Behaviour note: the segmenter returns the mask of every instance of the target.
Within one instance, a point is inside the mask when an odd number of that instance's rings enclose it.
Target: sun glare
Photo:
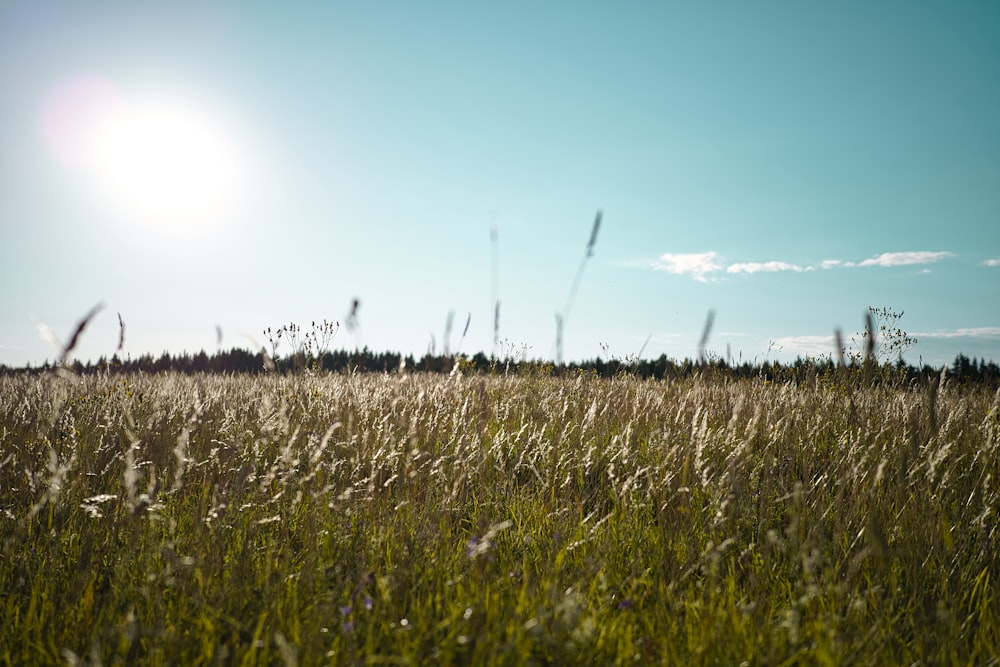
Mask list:
[[[198,107],[175,99],[156,98],[128,99],[108,82],[90,80],[74,83],[52,98],[43,112],[43,134],[56,159],[87,173],[107,205],[128,222],[145,227],[160,234],[189,237],[217,230],[232,222],[246,193],[247,175],[245,160],[226,126]]]
[[[116,207],[158,228],[192,230],[222,223],[233,213],[240,196],[242,171],[236,152],[226,139],[225,133],[208,118],[180,105],[167,102],[142,102],[124,105],[105,117],[94,130],[91,150],[93,174],[102,190]]]

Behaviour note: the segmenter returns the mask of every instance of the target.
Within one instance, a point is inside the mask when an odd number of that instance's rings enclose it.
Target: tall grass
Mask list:
[[[996,664],[1000,648],[996,512],[1000,504],[1000,394],[944,382],[923,386],[867,385],[838,373],[805,386],[698,376],[674,380],[559,378],[528,372],[517,375],[381,375],[0,377],[0,664],[455,664],[645,664]]]

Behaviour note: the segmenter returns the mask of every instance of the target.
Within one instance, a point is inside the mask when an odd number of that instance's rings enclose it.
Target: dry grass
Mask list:
[[[268,664],[506,664],[666,662],[684,664],[995,664],[1000,650],[996,513],[1000,467],[1000,396],[973,386],[868,386],[843,374],[819,378],[811,386],[699,377],[668,381],[549,377],[529,372],[516,376],[300,375],[270,376],[0,377],[0,587],[0,663]]]

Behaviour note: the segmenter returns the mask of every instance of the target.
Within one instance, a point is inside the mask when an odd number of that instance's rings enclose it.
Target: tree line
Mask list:
[[[165,352],[157,357],[147,353],[136,358],[102,357],[95,361],[70,360],[61,365],[67,370],[82,375],[105,373],[123,374],[176,372],[186,374],[209,373],[248,374],[312,372],[357,373],[399,373],[404,372],[445,373],[530,373],[542,375],[560,375],[588,373],[601,377],[611,377],[626,374],[652,379],[678,378],[700,373],[719,377],[744,378],[761,378],[771,381],[807,382],[845,372],[868,373],[878,377],[906,381],[939,377],[943,370],[951,380],[1000,387],[1000,367],[994,362],[958,354],[950,366],[943,369],[925,365],[919,368],[898,360],[894,365],[852,361],[841,366],[828,357],[817,359],[798,359],[789,363],[767,361],[760,363],[742,362],[735,365],[717,357],[704,360],[674,359],[664,355],[648,359],[603,359],[599,357],[587,361],[558,364],[535,360],[489,357],[481,352],[471,355],[438,355],[429,353],[420,358],[393,352],[375,352],[367,348],[351,351],[344,349],[309,355],[299,353],[283,357],[272,357],[264,351],[256,352],[236,347],[210,354],[205,352],[172,354]],[[59,364],[46,362],[39,366],[11,367],[0,365],[0,374],[41,373],[57,369]]]

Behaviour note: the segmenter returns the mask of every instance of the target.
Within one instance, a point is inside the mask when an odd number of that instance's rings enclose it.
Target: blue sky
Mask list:
[[[564,328],[565,358],[694,356],[708,310],[717,313],[708,349],[754,361],[831,353],[835,326],[851,338],[869,305],[903,310],[902,327],[919,339],[906,361],[948,365],[958,353],[1000,360],[1000,4],[989,2],[447,3],[65,2],[6,0],[0,11],[0,364],[17,365],[54,359],[56,351],[38,332],[45,326],[62,339],[95,303],[106,305],[84,334],[77,356],[94,359],[115,352],[119,312],[126,325],[126,354],[215,351],[219,326],[223,348],[260,346],[264,327],[344,318],[359,298],[358,329],[339,333],[333,345],[424,354],[432,340],[441,351],[448,311],[455,310],[454,351],[467,316],[472,318],[461,352],[493,351],[493,292],[500,298],[500,350],[555,357],[555,313],[563,310],[599,209],[604,213],[599,235]],[[495,283],[490,228],[497,228]]]

